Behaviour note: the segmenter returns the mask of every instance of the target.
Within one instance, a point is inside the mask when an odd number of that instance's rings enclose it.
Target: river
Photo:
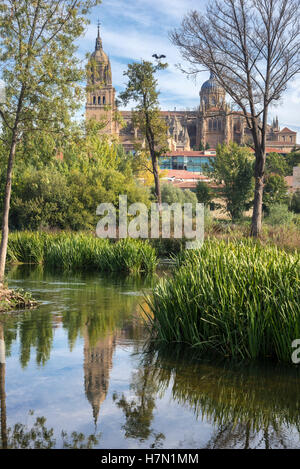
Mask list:
[[[8,274],[9,287],[30,290],[40,304],[36,310],[0,315],[0,362],[1,432],[0,447],[22,448],[167,448],[171,449],[210,448],[300,448],[300,370],[296,368],[267,363],[253,364],[199,358],[193,352],[172,347],[156,349],[147,345],[148,332],[145,323],[147,307],[142,295],[150,291],[155,279],[97,274],[67,275],[49,273],[38,267],[18,266],[11,269]]]

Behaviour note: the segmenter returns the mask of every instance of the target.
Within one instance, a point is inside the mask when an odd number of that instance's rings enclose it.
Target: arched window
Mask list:
[[[98,105],[101,105],[101,98],[99,95],[98,100]]]
[[[106,100],[104,95],[103,97],[103,105],[107,104],[106,103]]]
[[[213,127],[215,131],[216,129],[217,131],[217,120],[214,119]]]
[[[94,96],[93,99],[93,104],[96,105],[96,96]]]
[[[218,119],[218,129],[220,132],[222,128],[222,124],[221,119]]]
[[[212,128],[212,121],[213,120],[209,119],[209,129],[211,132]]]

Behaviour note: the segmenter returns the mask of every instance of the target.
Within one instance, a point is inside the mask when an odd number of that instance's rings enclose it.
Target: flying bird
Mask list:
[[[158,56],[157,54],[153,54],[152,57],[153,57],[159,60],[159,59],[166,58],[166,57],[167,56],[163,55]]]

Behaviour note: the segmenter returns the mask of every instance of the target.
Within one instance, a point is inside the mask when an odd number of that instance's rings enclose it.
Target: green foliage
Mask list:
[[[293,194],[291,202],[291,209],[294,213],[299,214],[300,212],[300,190],[298,190]]]
[[[183,190],[169,183],[162,183],[161,186],[162,202],[165,203],[169,204],[178,203],[182,204],[186,203],[190,203],[194,206],[195,206],[197,202],[197,198],[196,196],[192,191],[188,190]]]
[[[292,223],[294,218],[294,217],[293,213],[289,211],[288,206],[282,204],[276,203],[270,207],[268,217],[266,217],[265,222],[273,226],[288,225]]]
[[[128,239],[113,243],[108,240],[100,239],[84,234],[76,234],[66,233],[52,234],[28,232],[18,232],[10,235],[8,245],[8,261],[13,262],[30,263],[35,264],[42,263],[47,267],[63,271],[104,271],[117,272],[121,271],[128,272],[154,272],[157,264],[157,258],[155,250],[146,242]]]
[[[290,153],[286,156],[286,160],[289,167],[289,175],[292,175],[293,173],[293,168],[299,166],[300,164],[300,151],[295,151]]]
[[[265,171],[267,175],[276,174],[282,176],[287,176],[289,173],[289,166],[287,160],[283,156],[273,152],[274,153],[269,153],[266,158],[266,169]]]
[[[162,280],[153,292],[153,297],[147,299],[151,312],[149,316],[153,340],[169,343],[186,343],[204,352],[212,352],[227,356],[255,359],[268,357],[287,362],[291,360],[291,345],[295,337],[300,337],[300,291],[299,287],[300,263],[299,254],[289,254],[272,246],[264,246],[249,240],[245,242],[218,242],[210,239],[199,251],[185,251],[179,256],[177,266],[171,278]]]
[[[99,134],[99,127],[96,123],[90,122],[85,126],[73,126],[67,139],[62,143],[58,137],[43,139],[39,136],[31,135],[31,139],[25,142],[18,148],[13,185],[13,195],[10,216],[11,228],[19,230],[28,229],[32,230],[51,228],[79,230],[86,229],[95,229],[98,219],[96,215],[96,207],[103,202],[112,202],[117,208],[119,194],[127,195],[129,203],[138,202],[149,203],[149,195],[147,189],[140,185],[135,176],[137,169],[134,158],[125,154],[117,143],[109,143],[107,136]],[[0,176],[0,194],[4,194],[4,177],[3,172]],[[60,145],[63,161],[58,160],[56,149]],[[0,198],[0,211],[2,198]]]
[[[233,221],[240,219],[244,211],[249,208],[249,202],[251,198],[253,190],[253,157],[248,148],[239,146],[234,143],[227,144],[217,146],[217,156],[211,164],[211,168],[206,170],[210,176],[214,178],[218,184],[225,184],[222,193],[226,203],[226,208],[230,215]]]
[[[87,15],[94,6],[101,2],[97,0],[26,0],[20,0],[16,2],[2,2],[0,8],[0,60],[3,79],[6,85],[6,102],[1,107],[1,114],[6,132],[4,134],[11,143],[11,133],[15,128],[19,136],[32,130],[61,132],[70,121],[70,114],[81,106],[84,96],[84,90],[79,82],[84,79],[85,71],[75,53],[77,48],[75,41],[83,34],[88,21]]]
[[[205,205],[209,205],[215,196],[214,192],[205,182],[201,181],[200,180],[197,184],[196,189],[196,193],[197,199],[199,203],[203,203]]]
[[[138,129],[146,141],[148,149],[152,162],[152,167],[155,183],[155,192],[159,204],[161,203],[160,186],[158,171],[158,157],[168,150],[167,133],[167,125],[160,115],[157,85],[158,83],[155,74],[159,71],[165,69],[168,65],[159,62],[155,65],[151,62],[142,60],[140,63],[136,62],[128,65],[128,69],[124,74],[128,79],[126,90],[120,94],[120,98],[126,106],[132,99],[136,104],[132,114],[132,122],[134,127]],[[143,149],[143,144],[137,145],[137,149]]]
[[[281,204],[288,203],[288,187],[283,176],[278,174],[272,174],[267,177],[265,183],[264,189],[263,200],[263,207],[266,212],[269,213],[272,206],[276,204]]]

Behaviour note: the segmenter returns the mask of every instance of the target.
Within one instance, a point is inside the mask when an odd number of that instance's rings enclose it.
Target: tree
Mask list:
[[[199,203],[203,203],[206,206],[210,204],[215,196],[214,192],[205,182],[201,181],[200,180],[197,184],[196,189],[196,193],[197,199]]]
[[[280,204],[288,204],[288,187],[285,181],[284,177],[279,174],[272,174],[267,176],[265,185],[264,189],[263,206],[264,210],[268,213],[270,212],[270,208],[275,204],[279,205]]]
[[[289,166],[285,158],[281,155],[277,153],[273,152],[273,153],[268,154],[266,158],[266,176],[270,175],[271,174],[276,174],[282,176],[287,176],[289,173]]]
[[[300,190],[298,190],[293,194],[291,202],[291,209],[294,213],[299,214],[300,214]]]
[[[97,223],[96,207],[103,202],[111,202],[117,206],[119,201],[119,194],[127,194],[129,203],[138,202],[149,203],[149,192],[143,185],[138,183],[134,174],[136,170],[135,159],[123,153],[117,143],[110,142],[108,136],[99,133],[97,123],[89,121],[84,125],[76,125],[65,140],[60,143],[60,137],[52,134],[46,139],[41,139],[39,134],[33,135],[29,146],[23,141],[19,144],[16,159],[13,179],[12,198],[10,210],[10,226],[14,229],[28,229],[35,230],[43,228],[53,228],[79,230],[86,229],[93,229]],[[63,156],[63,160],[58,159],[56,147],[60,144]],[[0,199],[3,192],[3,184],[0,184]]]
[[[2,119],[2,135],[8,156],[6,161],[7,171],[2,221],[2,233],[0,251],[0,287],[3,287],[9,227],[9,215],[14,161],[18,145],[28,132],[36,131],[45,132],[62,132],[65,124],[69,122],[70,113],[80,106],[82,93],[80,81],[84,76],[84,69],[81,69],[79,59],[74,57],[75,47],[74,42],[83,32],[87,20],[86,16],[92,7],[99,3],[99,0],[8,0],[0,4],[0,64],[2,77],[6,84],[6,100],[0,107],[0,115]]]
[[[155,185],[155,191],[158,204],[161,206],[161,195],[159,175],[158,158],[160,156],[168,150],[167,137],[167,127],[165,122],[161,119],[160,115],[158,98],[159,94],[157,90],[157,81],[154,77],[155,73],[166,68],[168,64],[163,64],[159,62],[155,65],[147,60],[140,63],[129,64],[128,69],[124,74],[128,79],[127,87],[125,91],[119,95],[125,106],[132,100],[137,103],[132,115],[133,126],[138,129],[146,140],[152,163],[152,167]]]
[[[300,166],[300,151],[294,151],[287,155],[286,160],[289,167],[289,175],[292,175],[293,173],[293,168],[299,166]]]
[[[214,178],[218,184],[223,185],[222,194],[226,202],[226,208],[234,221],[240,218],[242,214],[249,206],[249,202],[253,188],[253,165],[252,156],[248,148],[244,147],[240,147],[234,143],[227,145],[217,146],[217,156],[206,170],[208,175]]]
[[[190,11],[183,20],[181,27],[171,33],[172,42],[179,47],[182,55],[191,65],[190,73],[198,73],[202,67],[213,72],[217,80],[229,95],[239,111],[241,111],[252,134],[255,153],[255,181],[254,206],[251,230],[251,236],[260,236],[262,225],[262,209],[266,154],[266,139],[269,108],[271,104],[279,101],[289,82],[300,70],[300,0],[216,0],[209,3],[205,12]]]

